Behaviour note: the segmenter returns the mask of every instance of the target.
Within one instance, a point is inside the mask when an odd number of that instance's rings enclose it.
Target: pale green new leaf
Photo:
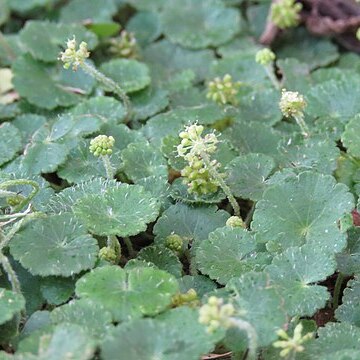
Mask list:
[[[161,270],[150,268],[136,268],[132,270],[126,271],[116,266],[104,266],[96,269],[79,279],[76,285],[76,293],[80,298],[92,300],[96,304],[102,305],[106,311],[110,312],[114,321],[123,321],[148,315],[153,316],[163,311],[170,305],[172,297],[178,290],[178,284],[173,276]]]

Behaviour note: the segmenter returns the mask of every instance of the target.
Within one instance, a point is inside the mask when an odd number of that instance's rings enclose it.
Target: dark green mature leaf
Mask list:
[[[35,220],[26,227],[16,234],[10,244],[10,251],[13,256],[17,260],[34,275],[48,276],[50,275],[69,276],[94,267],[98,252],[98,248],[97,241],[86,233],[85,229],[68,214],[55,215],[42,219]]]
[[[360,227],[354,227],[349,229],[348,233],[347,246],[342,252],[336,255],[337,262],[339,271],[344,274],[351,275],[355,273],[360,273]]]
[[[276,50],[277,57],[281,59],[288,58],[295,58],[305,63],[312,69],[322,66],[325,66],[337,60],[339,56],[336,46],[329,40],[324,38],[320,39],[317,37],[311,35],[304,29],[300,28],[284,34],[286,35],[280,41]]]
[[[172,42],[177,43],[187,48],[196,49],[200,49],[212,46],[218,46],[232,39],[239,30],[240,24],[240,15],[237,9],[225,8],[221,2],[217,0],[204,0],[200,2],[196,0],[184,0],[180,3],[176,0],[168,0],[161,14],[161,17],[164,33]]]
[[[93,194],[86,195],[78,200],[75,204],[73,209],[75,214],[85,225],[92,233],[99,235],[114,235],[125,236],[136,235],[146,229],[146,225],[156,219],[159,213],[159,202],[154,198],[140,186],[136,185],[121,184],[120,186],[107,189],[103,194]]]
[[[18,58],[14,63],[13,67],[14,77],[13,81],[15,88],[19,94],[32,104],[44,109],[53,109],[58,106],[70,106],[79,102],[82,96],[78,93],[87,93],[88,89],[82,89],[90,77],[83,73],[80,68],[76,73],[67,71],[67,79],[61,79],[59,75],[64,69],[60,68],[60,63],[57,67],[38,62],[29,55],[25,55]],[[77,90],[74,86],[67,83],[72,78],[77,78]]]
[[[355,115],[360,112],[360,95],[352,90],[357,86],[359,80],[359,76],[355,75],[354,76],[339,80],[330,80],[312,87],[306,96],[308,100],[308,107],[306,108],[306,112],[313,117],[338,117],[341,122],[345,123]]]
[[[42,295],[49,305],[59,305],[64,303],[68,301],[74,292],[75,286],[75,279],[71,278],[62,277],[56,276],[49,276],[51,277],[42,278],[40,287]]]
[[[245,273],[252,271],[261,271],[271,260],[271,256],[266,253],[257,252],[257,244],[251,233],[241,228],[233,228],[227,226],[216,230],[209,234],[209,239],[201,242],[196,252],[196,262],[200,271],[221,284],[226,284],[232,277],[239,277]]]
[[[172,233],[182,236],[186,243],[195,240],[202,240],[207,239],[209,233],[213,231],[217,228],[225,225],[226,221],[230,215],[223,210],[218,210],[216,206],[200,207],[193,207],[180,203],[171,206],[166,210],[163,213],[157,222],[154,227],[154,234],[156,235],[155,242],[163,243],[166,237]]]
[[[265,273],[257,273],[249,272],[241,277],[231,279],[226,288],[235,294],[234,304],[241,315],[240,318],[249,322],[254,327],[258,337],[258,346],[265,346],[270,344],[277,338],[276,329],[282,327],[286,321],[285,313],[282,307],[282,300],[273,286],[269,286],[269,276]],[[245,332],[237,332],[233,336],[240,338],[247,338]]]
[[[15,157],[17,152],[19,152],[22,148],[22,139],[20,131],[12,124],[7,122],[0,125],[0,166],[7,162],[11,160]]]
[[[205,79],[209,70],[211,62],[213,61],[214,57],[213,53],[209,50],[202,50],[192,51],[173,44],[166,40],[162,40],[148,46],[144,51],[143,57],[150,69],[153,83],[164,86],[167,82],[172,82],[175,75],[185,70],[191,69],[196,75],[196,80],[197,82]]]
[[[84,0],[73,0],[70,2],[61,9],[60,21],[64,23],[81,22],[87,21],[94,22],[107,22],[111,21],[112,17],[116,12],[117,8],[114,0],[91,0],[91,2]]]
[[[45,21],[27,21],[20,33],[20,39],[25,46],[27,51],[36,59],[48,62],[55,62],[58,58],[61,50],[66,47],[66,40],[74,37],[79,41],[85,41],[88,45],[89,50],[93,49],[97,44],[97,39],[95,35],[87,30],[81,25],[58,24]]]
[[[25,309],[25,301],[24,297],[20,294],[14,292],[0,287],[0,325],[4,324],[8,321],[12,319],[14,315],[18,314],[21,311]]]
[[[178,291],[178,284],[173,276],[161,270],[150,268],[136,268],[132,270],[126,271],[116,266],[105,266],[94,270],[79,279],[76,285],[76,294],[81,298],[88,299],[103,306],[106,310],[110,312],[114,321],[122,321],[149,315],[155,315],[163,311],[170,305],[172,296]]]
[[[304,359],[309,360],[315,359],[318,360],[346,360],[350,359],[353,360],[358,359],[360,355],[360,348],[359,344],[360,332],[359,328],[347,323],[329,323],[324,327],[320,327],[318,331],[318,337],[310,342],[304,344],[305,348]]]
[[[166,271],[171,274],[178,278],[180,278],[182,274],[182,264],[179,259],[177,255],[171,250],[163,246],[159,245],[155,245],[153,246],[149,246],[142,249],[137,255],[137,259],[152,263],[158,268],[162,270]]]
[[[360,127],[360,116],[356,115],[353,119],[351,119],[347,125],[346,124],[345,130],[341,137],[342,142],[343,144],[347,149],[347,153],[355,157],[360,158],[360,139],[359,135]]]
[[[97,304],[85,299],[74,300],[53,310],[50,315],[51,320],[53,324],[70,323],[78,325],[87,333],[92,336],[97,340],[105,337],[107,333],[112,327],[112,317],[110,312],[106,311],[104,307],[100,304]]]
[[[259,153],[269,155],[277,156],[278,152],[277,148],[278,144],[281,139],[281,134],[270,127],[266,126],[259,122],[248,122],[238,121],[224,131],[224,137],[230,141],[234,147],[236,147],[242,154],[253,153]]]
[[[262,154],[256,154],[251,153],[237,157],[228,164],[226,168],[227,174],[226,182],[229,186],[235,196],[246,198],[253,200],[261,200],[263,193],[267,186],[266,181],[269,176],[273,171],[275,167],[275,163],[272,157]]]
[[[146,65],[135,60],[123,59],[114,59],[102,64],[100,68],[103,73],[111,78],[120,85],[125,92],[130,93],[143,89],[149,85],[151,81],[149,74],[149,69]]]
[[[319,174],[312,172],[304,172],[295,177],[291,177],[286,180],[271,187],[264,193],[263,199],[257,203],[253,218],[252,229],[256,231],[260,241],[267,242],[267,246],[270,251],[282,251],[293,246],[300,246],[306,243],[311,244],[335,253],[341,251],[346,245],[346,236],[340,232],[337,222],[343,215],[353,209],[353,197],[348,191],[347,187],[342,184],[337,184],[332,176]]]
[[[329,292],[327,291],[326,287],[317,285],[315,283],[322,281],[335,272],[336,268],[336,262],[334,258],[321,248],[308,244],[301,247],[295,247],[289,248],[283,253],[274,258],[272,264],[266,267],[266,270],[269,274],[274,285],[279,288],[280,293],[284,299],[285,303],[285,307],[290,316],[311,316],[319,309],[323,308],[330,296]]]
[[[127,24],[126,29],[134,34],[138,43],[143,46],[149,44],[155,40],[161,35],[162,29],[159,13],[145,11],[137,13],[131,18]],[[152,1],[151,4],[152,4],[156,1]]]
[[[128,3],[136,9],[142,11],[152,11],[157,12],[162,9],[165,5],[167,0],[153,0],[149,2],[148,0],[127,0],[127,4]]]
[[[139,180],[150,176],[163,177],[167,177],[168,173],[166,161],[159,149],[153,145],[151,145],[148,143],[133,143],[129,144],[127,148],[123,150],[121,155],[123,163],[123,170],[128,177],[130,179],[136,183],[138,179]]]
[[[358,327],[360,326],[360,282],[358,277],[354,278],[356,279],[348,281],[347,287],[344,291],[342,299],[342,304],[336,309],[335,316],[339,321],[344,322],[350,323]]]
[[[198,359],[203,354],[208,352],[214,347],[216,339],[213,335],[209,335],[206,331],[205,327],[198,322],[198,312],[193,309],[183,307],[169,311],[165,314],[155,319],[141,319],[129,322],[119,326],[112,331],[107,341],[102,345],[102,354],[105,360],[112,360],[120,354],[128,360],[147,360],[151,359],[174,360],[183,360]],[[137,343],[141,338],[141,346]]]

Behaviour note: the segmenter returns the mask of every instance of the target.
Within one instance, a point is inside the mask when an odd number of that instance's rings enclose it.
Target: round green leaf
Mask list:
[[[15,157],[17,152],[19,152],[22,148],[22,139],[21,134],[17,127],[8,122],[0,125],[0,166],[7,162],[11,160]]]
[[[10,250],[15,259],[17,260],[34,275],[49,276],[49,275],[70,276],[93,267],[97,258],[99,248],[95,239],[85,233],[87,232],[74,220],[70,214],[61,214],[35,220],[15,235],[10,244]]]
[[[335,272],[336,268],[336,263],[334,258],[322,249],[312,245],[308,244],[299,247],[295,247],[289,248],[282,254],[274,258],[272,264],[267,267],[266,271],[270,274],[271,280],[279,290],[285,301],[285,306],[290,316],[311,316],[319,309],[323,308],[329,299],[330,295],[326,287],[312,284],[322,281]]]
[[[102,64],[100,68],[102,72],[106,75],[111,78],[120,85],[123,90],[127,93],[134,92],[145,88],[150,84],[151,80],[148,67],[143,63],[141,63],[135,60],[127,59],[115,59]]]
[[[81,299],[83,300],[74,300],[62,306],[58,307],[51,312],[50,316],[52,323],[56,324],[65,323],[70,323],[78,325],[85,331],[96,339],[103,338],[112,327],[112,317],[110,313],[104,309],[104,307],[99,304],[95,304],[90,301]]]
[[[59,63],[57,67],[44,64],[36,61],[28,54],[17,58],[13,65],[13,70],[14,74],[13,83],[17,92],[32,104],[45,109],[53,109],[58,106],[70,106],[78,103],[81,98],[79,93],[87,93],[89,89],[81,89],[82,84],[78,79],[77,84],[77,88],[67,83],[72,78],[79,78],[80,75],[85,86],[84,80],[88,81],[89,77],[80,69],[76,72],[67,71],[67,75],[68,79],[60,79],[59,74],[66,69],[61,69]]]
[[[117,7],[113,0],[91,0],[91,3],[87,0],[73,0],[61,8],[60,22],[64,23],[87,22],[93,23],[100,22],[108,22],[112,20],[112,16],[117,12]]]
[[[169,249],[158,245],[153,246],[149,246],[142,249],[137,255],[137,259],[152,263],[158,268],[162,270],[166,271],[171,274],[178,278],[180,278],[182,274],[182,264],[179,259],[175,253]]]
[[[216,206],[200,207],[192,207],[182,203],[178,203],[165,210],[157,222],[154,227],[154,233],[156,236],[155,242],[163,243],[168,235],[174,233],[182,237],[187,242],[194,240],[202,240],[207,239],[209,233],[215,230],[216,228],[225,226],[226,221],[230,215],[223,210],[218,210]]]
[[[59,305],[64,303],[68,301],[74,292],[75,285],[75,281],[73,278],[69,278],[54,276],[48,276],[50,277],[41,278],[41,283],[40,287],[42,295],[49,305]]]
[[[338,270],[342,273],[347,275],[351,275],[355,273],[360,273],[360,228],[358,227],[349,228],[347,242],[347,246],[340,254],[336,254],[336,258],[338,266]]]
[[[35,21],[27,21],[24,27],[19,34],[20,34],[20,39],[25,46],[28,52],[36,59],[48,62],[53,62],[57,61],[60,51],[66,47],[66,40],[75,37],[79,42],[84,41],[88,44],[88,49],[91,50],[97,45],[97,39],[95,35],[87,30],[81,25],[58,24],[45,21]]]
[[[156,12],[162,9],[166,3],[167,0],[150,0],[152,1],[144,0],[127,0],[128,3],[136,9],[142,11],[152,11]]]
[[[348,281],[347,287],[344,291],[342,299],[342,303],[336,310],[335,315],[338,320],[342,322],[347,322],[359,327],[360,323],[360,282],[358,277],[354,278],[356,279]]]
[[[211,46],[215,47],[225,43],[233,38],[239,32],[240,24],[240,16],[238,10],[224,7],[220,1],[216,0],[204,0],[200,2],[196,0],[183,0],[181,3],[176,0],[168,0],[164,9],[161,15],[163,30],[166,35],[172,42],[177,43],[187,48],[196,49],[205,48]]]
[[[126,271],[116,266],[105,266],[94,270],[79,279],[76,285],[76,294],[81,298],[88,299],[102,306],[111,313],[114,321],[122,321],[148,315],[155,315],[161,312],[167,308],[171,302],[172,297],[178,290],[178,284],[173,276],[163,271],[151,268],[136,268],[132,270]]]
[[[286,317],[283,308],[283,301],[274,287],[269,286],[269,276],[265,273],[259,273],[249,272],[238,278],[233,278],[227,285],[227,289],[235,294],[234,304],[238,309],[242,319],[249,322],[254,328],[258,337],[258,346],[266,346],[272,343],[277,338],[276,329],[282,328],[286,321]],[[244,332],[235,331],[231,336],[241,341],[246,336]]]
[[[346,244],[346,236],[339,231],[337,222],[344,214],[351,211],[354,206],[354,201],[346,186],[342,184],[337,184],[332,176],[319,174],[311,172],[304,172],[295,177],[291,177],[286,181],[270,187],[264,194],[263,199],[257,203],[253,218],[252,229],[256,231],[260,241],[268,242],[267,247],[272,251],[282,251],[289,247],[302,245],[308,243],[333,252],[340,252]]]
[[[251,153],[237,157],[227,165],[227,175],[226,182],[232,191],[234,195],[242,198],[254,200],[260,200],[266,187],[266,180],[273,171],[275,167],[275,163],[272,157],[262,154],[256,154]]]
[[[147,360],[151,359],[172,360],[183,360],[198,359],[213,348],[215,344],[214,336],[207,333],[204,326],[198,322],[198,312],[194,309],[182,307],[170,311],[158,318],[154,319],[140,319],[126,323],[114,329],[111,333],[108,339],[102,346],[102,354],[105,360],[112,360],[117,358],[119,353],[124,359],[131,360]],[[141,346],[137,343],[141,338]]]
[[[24,297],[20,294],[14,292],[0,287],[0,325],[4,324],[13,318],[14,315],[25,309],[25,301]]]
[[[123,184],[115,188],[110,188],[101,195],[96,194],[84,196],[76,202],[73,208],[75,214],[85,225],[92,233],[99,235],[114,235],[125,236],[136,235],[141,232],[146,230],[146,225],[156,219],[159,213],[159,202],[154,198],[140,186],[134,185]]]
[[[346,125],[345,130],[341,137],[342,142],[345,147],[347,148],[347,152],[351,155],[355,157],[360,158],[360,138],[359,134],[360,130],[360,119],[359,115],[357,115]]]
[[[258,252],[256,251],[257,245],[254,238],[251,233],[241,228],[233,228],[227,226],[216,230],[209,234],[209,239],[202,241],[196,251],[196,262],[200,271],[221,284],[226,284],[232,277],[238,277],[247,272],[252,271],[260,271],[269,263],[271,259],[269,254]]]

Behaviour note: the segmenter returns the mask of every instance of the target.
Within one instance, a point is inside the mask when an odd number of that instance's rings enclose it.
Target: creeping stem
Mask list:
[[[234,327],[238,328],[239,330],[243,330],[247,333],[248,339],[248,346],[249,350],[248,355],[248,360],[255,360],[256,358],[257,342],[257,334],[254,328],[251,324],[246,321],[242,320],[238,318],[231,318],[231,325]]]

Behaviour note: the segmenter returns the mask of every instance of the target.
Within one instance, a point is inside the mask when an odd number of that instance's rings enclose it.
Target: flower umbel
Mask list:
[[[100,135],[90,141],[90,145],[89,148],[90,152],[94,154],[94,156],[98,157],[101,155],[111,155],[113,146],[114,146],[115,140],[112,136]]]
[[[271,20],[278,28],[283,29],[294,27],[298,25],[300,21],[300,12],[302,9],[302,4],[297,2],[294,0],[281,0],[276,2],[271,5],[271,11],[270,16]]]
[[[301,334],[304,326],[300,323],[294,328],[294,333],[292,338],[282,329],[278,330],[277,333],[281,340],[276,341],[272,344],[276,348],[281,348],[280,356],[285,357],[292,353],[296,353],[304,351],[304,347],[302,344],[313,337],[313,333],[308,333],[303,336]]]
[[[203,137],[202,134],[205,127],[195,124],[186,127],[178,136],[182,139],[177,148],[178,155],[184,158],[189,164],[180,172],[184,179],[184,183],[188,184],[188,192],[200,195],[216,192],[219,185],[218,181],[211,175],[204,161],[203,156],[205,154],[210,154],[215,152],[218,141],[217,136],[213,133],[208,134]],[[209,163],[215,170],[220,166],[214,159]]]
[[[224,304],[223,299],[212,296],[208,299],[208,302],[201,307],[199,311],[199,322],[207,326],[207,330],[209,333],[213,332],[219,328],[229,328],[232,324],[231,318],[234,314],[235,310],[232,304]]]
[[[165,244],[167,248],[174,251],[179,252],[182,250],[183,244],[183,238],[180,236],[176,234],[170,234],[170,235],[166,237]]]
[[[256,62],[264,66],[271,64],[276,58],[276,56],[274,52],[272,52],[269,48],[265,48],[263,49],[258,51],[256,54],[255,58]]]
[[[283,89],[281,99],[279,105],[280,109],[282,113],[285,117],[298,116],[303,116],[303,111],[306,107],[306,103],[303,96],[298,93],[299,92],[286,91],[286,89]]]
[[[110,39],[110,47],[109,49],[111,53],[122,58],[138,58],[138,51],[139,51],[136,39],[133,33],[123,30],[118,37]]]
[[[67,47],[64,51],[60,53],[60,59],[64,64],[64,68],[69,69],[72,65],[72,68],[75,72],[79,66],[81,66],[89,56],[90,54],[87,48],[87,42],[81,42],[77,50],[77,45],[76,40],[74,35],[73,39],[69,39],[67,42]]]
[[[207,98],[211,99],[215,102],[224,105],[229,104],[236,105],[236,95],[238,94],[238,90],[241,84],[240,82],[233,82],[231,75],[227,74],[222,78],[218,77],[208,83],[208,89]]]

